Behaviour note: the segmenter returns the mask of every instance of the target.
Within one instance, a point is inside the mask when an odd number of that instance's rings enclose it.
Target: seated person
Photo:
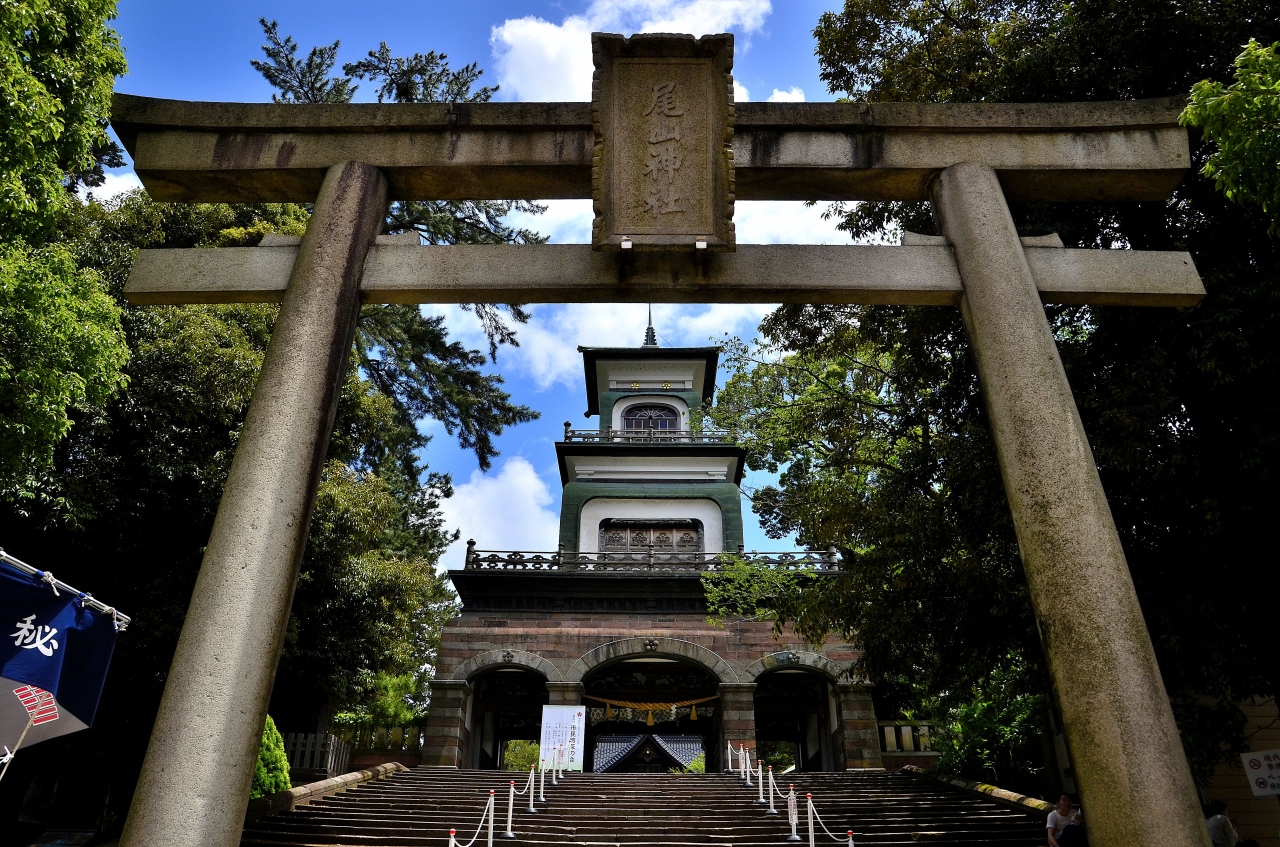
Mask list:
[[[1087,845],[1083,824],[1083,816],[1080,811],[1073,809],[1070,796],[1064,793],[1058,800],[1057,807],[1048,814],[1047,825],[1048,844],[1052,847],[1083,847]]]
[[[1251,839],[1247,840],[1241,840],[1232,820],[1227,816],[1228,808],[1226,803],[1221,800],[1215,800],[1208,805],[1206,813],[1208,830],[1214,847],[1257,847],[1257,842]]]

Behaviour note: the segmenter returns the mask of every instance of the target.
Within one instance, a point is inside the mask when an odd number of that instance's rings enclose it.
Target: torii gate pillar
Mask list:
[[[325,457],[359,309],[359,285],[365,259],[387,212],[387,180],[377,168],[347,161],[328,168],[300,248],[235,453],[164,692],[156,722],[120,844],[125,847],[235,847],[239,842],[263,727],[322,466]]]
[[[1091,843],[1106,846],[1134,844],[1210,844],[1168,698],[1098,471],[1048,322],[996,173],[987,165],[963,162],[941,171],[932,186],[933,207],[940,228],[952,245],[964,288],[960,309],[975,355],[980,382],[1031,597],[1081,791]]]

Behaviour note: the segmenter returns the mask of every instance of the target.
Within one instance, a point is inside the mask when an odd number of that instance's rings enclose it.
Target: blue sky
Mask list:
[[[738,100],[831,100],[819,78],[811,32],[821,11],[841,7],[841,0],[493,0],[478,2],[363,3],[121,0],[117,21],[130,70],[117,84],[119,92],[191,100],[267,101],[273,91],[248,61],[261,56],[260,17],[275,19],[305,50],[340,39],[339,63],[358,60],[385,39],[395,56],[433,50],[447,54],[454,67],[476,61],[485,71],[482,84],[500,84],[497,100],[589,100],[591,65],[589,33],[594,30],[630,33],[642,31],[732,32],[736,35],[735,89]],[[521,328],[519,349],[502,349],[494,369],[503,376],[514,399],[542,412],[540,421],[511,428],[497,440],[502,453],[487,474],[434,422],[425,427],[434,437],[426,455],[432,469],[452,473],[458,493],[445,505],[448,521],[485,549],[546,550],[555,546],[560,484],[552,446],[569,420],[577,427],[596,425],[584,418],[585,400],[579,345],[639,345],[643,338],[646,306],[639,304],[537,305],[531,323]],[[728,333],[750,337],[769,306],[654,305],[654,322],[664,346],[703,345]],[[735,217],[741,243],[849,243],[819,212],[796,203],[739,203]],[[519,222],[550,235],[553,242],[589,241],[590,202],[554,201],[545,215]],[[446,315],[452,333],[478,348],[484,340],[474,319],[456,307],[423,307]],[[748,549],[782,549],[790,544],[765,538],[747,507]],[[106,195],[138,184],[127,168],[111,175]],[[446,554],[445,566],[460,565],[461,543]],[[355,99],[374,100],[373,86],[365,84]],[[745,485],[759,485],[765,478],[749,474]]]

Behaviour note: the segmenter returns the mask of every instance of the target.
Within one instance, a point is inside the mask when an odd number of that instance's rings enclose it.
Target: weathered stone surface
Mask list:
[[[698,238],[712,251],[734,249],[733,198],[733,35],[710,35],[697,39],[688,35],[642,34],[629,37],[596,32],[592,37],[594,64],[592,116],[594,125],[592,183],[595,214],[592,243],[597,249],[617,250],[626,238],[636,250],[693,250]]]
[[[962,164],[944,171],[933,188],[934,211],[941,229],[953,246],[966,292],[960,306],[976,360],[979,379],[1037,619],[1087,815],[1089,841],[1098,847],[1121,847],[1133,844],[1209,844],[1204,822],[1163,683],[1101,482],[1027,259],[993,170],[982,164]]]
[[[186,102],[116,94],[112,123],[135,162],[135,170],[155,200],[186,202],[312,201],[327,166],[353,157],[377,166],[388,176],[392,199],[590,198],[593,136],[591,106],[584,103],[388,104],[294,105]],[[1164,199],[1190,166],[1187,132],[1178,126],[1179,98],[1141,101],[1051,104],[737,103],[733,143],[736,199],[927,199],[927,180],[940,169],[965,160],[983,161],[997,170],[1009,198],[1045,200]]]
[[[352,162],[335,165],[326,177],[297,257],[240,438],[186,617],[121,843],[127,847],[233,847],[238,843],[279,654],[359,307],[358,288],[364,259],[386,212],[386,180],[370,166]]]
[[[875,715],[871,690],[865,685],[849,682],[843,682],[836,685],[839,696],[842,721],[841,731],[845,757],[844,768],[848,770],[858,770],[884,768],[884,763],[881,754],[878,722]]]
[[[950,248],[942,245],[890,246],[740,245],[735,253],[708,256],[700,265],[688,254],[654,253],[637,255],[622,272],[615,256],[594,251],[585,245],[512,245],[396,246],[380,244],[370,250],[360,293],[367,303],[540,302],[762,302],[957,305],[963,289]],[[1204,289],[1188,253],[1171,252],[1034,248],[1025,251],[1044,303],[1150,306],[1192,306],[1204,297]],[[273,302],[282,297],[294,248],[274,247],[140,251],[124,291],[134,304]]]

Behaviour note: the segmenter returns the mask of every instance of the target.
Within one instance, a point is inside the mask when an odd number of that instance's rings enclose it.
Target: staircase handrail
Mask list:
[[[494,829],[493,815],[495,804],[495,790],[490,790],[487,802],[476,832],[472,839],[465,844],[460,844],[456,837],[457,829],[450,829],[448,847],[471,847],[479,837],[481,831],[484,827],[487,819],[488,824],[487,847],[493,847]]]
[[[787,801],[788,820],[791,830],[785,841],[797,842],[802,840],[797,831],[798,821],[798,803],[794,784],[789,784],[789,792],[785,795],[778,789],[773,775],[772,766],[768,766],[769,794],[767,815],[777,815],[773,802],[774,790]],[[815,806],[812,793],[806,793],[806,813],[809,847],[815,847],[815,835],[814,822],[816,818],[821,829],[835,841],[844,841],[848,847],[855,847],[852,830],[848,830],[845,836],[838,836],[830,832],[823,821]],[[763,762],[761,761],[760,785],[764,784]],[[763,797],[763,787],[760,792]],[[761,804],[758,800],[757,805]]]
[[[515,787],[516,782],[513,780],[509,781],[509,793],[506,830],[498,836],[504,839],[516,839],[516,834],[513,830],[513,821],[514,799],[517,794],[522,795],[529,794],[529,805],[525,812],[536,812],[533,802],[533,788],[535,776],[534,766],[531,764],[529,775],[524,789],[517,791]]]
[[[847,831],[847,835],[843,837],[832,834],[825,825],[815,807],[811,793],[806,795],[807,801],[809,836],[809,841],[810,847],[814,847],[814,836],[813,821],[816,818],[823,831],[835,841],[847,841],[847,847],[854,847],[853,832],[852,830]]]

